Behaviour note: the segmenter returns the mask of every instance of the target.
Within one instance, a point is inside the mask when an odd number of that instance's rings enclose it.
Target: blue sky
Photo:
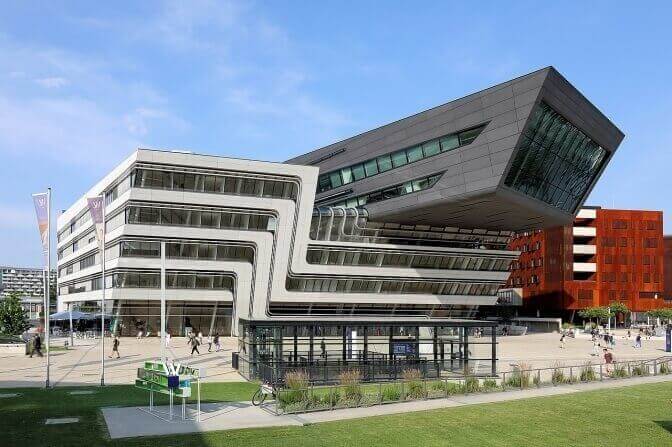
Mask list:
[[[42,259],[30,194],[52,186],[56,211],[66,207],[136,147],[176,148],[246,158],[279,161],[552,64],[626,133],[626,138],[587,203],[606,207],[656,209],[666,212],[666,232],[672,232],[672,139],[669,122],[672,113],[672,35],[669,30],[672,3],[660,1],[641,4],[610,2],[311,2],[188,2],[3,2],[0,34],[0,265],[39,265]]]

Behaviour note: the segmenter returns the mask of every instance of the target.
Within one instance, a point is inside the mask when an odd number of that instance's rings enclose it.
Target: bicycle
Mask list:
[[[275,386],[267,383],[262,383],[259,388],[254,394],[252,398],[252,404],[255,406],[261,406],[268,396],[271,395],[274,400],[276,397],[276,391]]]

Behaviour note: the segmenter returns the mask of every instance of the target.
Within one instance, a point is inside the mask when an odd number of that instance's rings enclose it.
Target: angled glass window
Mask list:
[[[341,175],[343,182],[343,184],[348,184],[352,182],[353,181],[352,172],[350,167],[346,167],[346,168],[341,169]]]
[[[570,213],[575,212],[602,167],[608,158],[608,152],[552,108],[542,101],[534,111],[529,123],[523,134],[520,144],[505,181],[506,185],[524,194]]]
[[[366,177],[365,172],[364,166],[363,164],[359,164],[352,167],[352,173],[354,181],[357,181],[362,179]]]
[[[485,127],[487,123],[477,127],[431,140],[424,143],[391,153],[334,171],[321,174],[318,179],[317,192],[321,193],[347,184],[415,162],[472,143]]]
[[[367,161],[364,165],[365,170],[365,174],[367,177],[372,176],[378,173],[378,167],[376,159],[374,159]]]
[[[440,140],[441,152],[444,152],[452,150],[460,146],[459,137],[456,135],[450,135]]]
[[[424,158],[422,147],[423,146],[417,146],[407,150],[408,162],[411,163],[419,160],[423,158]]]
[[[408,194],[428,189],[434,186],[441,177],[442,173],[437,174],[405,182],[401,184],[385,188],[386,189],[371,192],[362,196],[352,197],[345,200],[330,204],[330,206],[339,206],[352,207],[363,206],[368,203],[373,203],[399,197]]]
[[[396,168],[404,165],[408,163],[407,155],[405,151],[398,151],[400,152],[393,153],[391,157],[392,157],[392,163],[394,168]]]

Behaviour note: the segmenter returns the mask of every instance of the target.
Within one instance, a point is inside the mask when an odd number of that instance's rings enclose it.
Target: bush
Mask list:
[[[426,397],[426,394],[422,380],[422,376],[419,370],[415,369],[407,369],[402,372],[402,376],[405,382],[406,390],[406,399],[422,399]]]
[[[561,366],[555,366],[552,372],[551,381],[554,385],[562,384],[567,382],[567,378],[566,378],[562,369]]]
[[[530,385],[530,373],[531,365],[525,363],[521,363],[513,372],[508,379],[506,384],[512,387],[521,388],[528,388]]]
[[[427,394],[429,398],[444,397],[446,394],[446,384],[438,379],[437,381],[427,382]]]
[[[485,379],[482,384],[482,389],[487,392],[497,390],[498,386],[496,381],[492,379]]]
[[[660,374],[669,374],[670,372],[670,368],[667,362],[665,362],[660,364],[659,371]]]
[[[382,400],[386,402],[399,401],[401,398],[401,392],[400,388],[396,385],[391,385],[383,387],[382,392]]]
[[[463,387],[464,392],[467,393],[471,393],[478,392],[480,389],[480,383],[478,379],[474,377],[468,377],[465,381]]]
[[[623,378],[628,377],[628,372],[625,365],[621,364],[615,364],[614,367],[613,371],[611,373],[611,377],[614,378]]]
[[[586,362],[581,368],[579,377],[580,381],[584,382],[597,380],[597,377],[592,365],[590,362]]]
[[[534,386],[539,387],[541,386],[541,379],[539,375],[538,374],[533,377],[533,382]]]
[[[308,406],[309,400],[308,391],[309,383],[307,375],[302,371],[293,371],[286,374],[285,379],[286,388],[280,391],[278,398],[280,405],[288,411],[297,411],[289,408],[296,408],[301,409],[302,404],[304,409]]]
[[[634,376],[644,376],[648,375],[648,368],[643,364],[639,364],[641,365],[634,366],[631,370],[631,375]]]
[[[340,385],[341,385],[344,393],[343,400],[350,405],[359,403],[362,396],[361,382],[362,378],[361,371],[354,369],[340,372],[338,377]]]
[[[458,394],[462,392],[462,387],[460,384],[452,382],[446,382],[445,387],[447,395],[453,395]]]

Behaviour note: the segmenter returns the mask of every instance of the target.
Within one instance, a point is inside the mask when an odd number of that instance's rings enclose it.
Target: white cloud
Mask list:
[[[34,81],[39,85],[46,88],[59,88],[69,84],[68,80],[62,77],[48,77],[44,78],[39,78]]]

